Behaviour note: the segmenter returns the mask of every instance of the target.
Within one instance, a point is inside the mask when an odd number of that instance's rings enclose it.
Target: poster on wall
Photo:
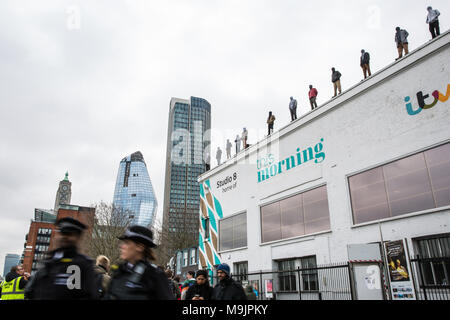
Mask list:
[[[392,299],[395,300],[416,300],[415,292],[407,255],[405,251],[406,246],[403,240],[385,242],[385,250],[391,287]]]
[[[265,282],[265,295],[267,299],[272,299],[273,297],[273,280],[271,279],[266,279]]]

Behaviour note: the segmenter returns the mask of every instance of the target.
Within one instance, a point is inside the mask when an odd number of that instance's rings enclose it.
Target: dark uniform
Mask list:
[[[99,297],[93,260],[77,252],[76,243],[71,242],[63,247],[54,250],[48,253],[48,259],[43,261],[43,266],[29,281],[25,289],[25,298],[29,299],[44,300],[87,299],[98,299]],[[63,218],[55,222],[59,232],[63,235],[77,234],[80,237],[86,226],[77,220],[70,218]]]
[[[169,291],[167,278],[164,272],[148,262],[140,261],[134,266],[126,262],[112,268],[114,269],[108,291],[106,295],[106,299],[111,300],[173,300],[174,298],[170,291]]]
[[[140,260],[134,265],[126,261],[117,266],[112,266],[113,273],[111,279],[105,299],[110,300],[175,300],[169,289],[168,280],[164,272],[148,261]],[[118,238],[121,240],[127,239],[144,245],[148,248],[152,248],[157,246],[153,243],[153,235],[150,229],[140,226],[131,226],[126,230],[124,235]]]
[[[31,279],[25,290],[25,299],[45,300],[72,299],[99,299],[96,283],[96,276],[94,272],[94,261],[81,254],[77,253],[76,248],[71,248],[62,248],[49,252],[50,258],[44,261],[44,265]]]

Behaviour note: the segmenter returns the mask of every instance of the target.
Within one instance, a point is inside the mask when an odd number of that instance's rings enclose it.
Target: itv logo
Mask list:
[[[442,102],[446,102],[449,98],[450,94],[450,84],[447,85],[447,90],[446,95],[444,95],[437,90],[433,91],[432,96],[435,100],[430,104],[426,104],[426,99],[430,98],[428,94],[424,95],[422,91],[417,92],[416,96],[417,96],[418,105],[419,107],[415,110],[414,110],[411,102],[411,98],[409,96],[405,97],[404,101],[408,104],[406,104],[406,109],[409,115],[413,116],[418,114],[424,110],[430,109],[434,107],[438,102],[438,101]]]

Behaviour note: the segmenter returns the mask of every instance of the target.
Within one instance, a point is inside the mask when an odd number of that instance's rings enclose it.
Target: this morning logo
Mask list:
[[[445,95],[444,95],[437,90],[433,91],[432,96],[434,100],[431,104],[427,104],[425,100],[431,98],[428,93],[424,95],[422,91],[417,92],[416,96],[419,107],[415,110],[414,110],[411,102],[411,98],[408,96],[403,100],[407,103],[406,108],[409,115],[413,116],[418,114],[424,110],[430,109],[434,107],[438,102],[438,101],[442,102],[446,102],[449,98],[450,94],[450,83],[447,86],[447,91]]]

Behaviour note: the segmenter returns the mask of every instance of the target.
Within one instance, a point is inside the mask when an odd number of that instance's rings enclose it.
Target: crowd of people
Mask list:
[[[394,39],[398,52],[398,57],[394,60],[398,60],[409,54],[408,39],[409,34],[406,30],[396,26]],[[427,9],[427,13],[426,22],[429,26],[429,30],[433,39],[440,35],[440,27],[439,20],[440,12],[430,6]],[[370,65],[370,54],[362,48],[360,59],[360,66],[363,72],[364,80],[372,76]],[[333,99],[342,93],[341,78],[342,74],[333,67],[331,70],[331,80],[334,90]],[[318,107],[316,101],[318,94],[318,90],[312,85],[310,85],[308,95],[312,111]],[[245,141],[243,132],[242,137],[236,136],[235,142],[236,146],[236,156],[241,150],[241,142],[244,149],[248,148],[246,130],[244,127],[245,137]],[[289,110],[291,115],[291,121],[297,120],[297,100],[290,96]],[[273,112],[269,110],[269,115],[267,120],[268,130],[268,137],[273,133],[275,120],[275,116]],[[227,159],[231,159],[231,148],[232,146],[229,140],[227,140],[226,148],[227,152]],[[219,147],[216,154],[217,164],[220,165],[222,152]]]
[[[169,269],[151,263],[155,258],[153,250],[156,246],[153,240],[153,234],[151,230],[142,226],[130,226],[119,239],[120,263],[116,265],[110,265],[109,258],[100,254],[95,261],[79,252],[82,236],[87,228],[83,223],[70,217],[60,219],[55,223],[56,231],[56,249],[48,252],[47,257],[34,275],[25,272],[22,265],[13,266],[0,285],[1,300],[145,300],[247,300],[247,295],[242,285],[231,278],[230,267],[226,264],[222,264],[217,267],[218,284],[211,288],[208,270],[189,271],[184,282]]]

